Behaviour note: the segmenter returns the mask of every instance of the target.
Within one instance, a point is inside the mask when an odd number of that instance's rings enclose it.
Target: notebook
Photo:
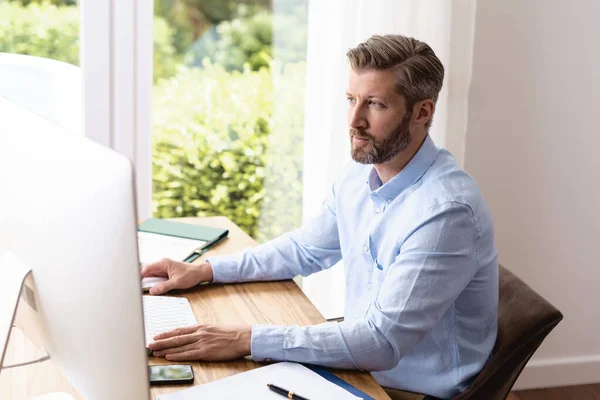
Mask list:
[[[172,393],[158,396],[156,400],[186,400],[209,399],[231,400],[248,399],[281,400],[285,397],[270,390],[266,384],[271,383],[311,400],[326,399],[353,400],[364,398],[371,399],[363,393],[364,397],[359,397],[334,383],[301,364],[286,362],[280,362],[237,374],[220,380]]]
[[[138,227],[138,242],[140,257],[140,263],[145,264],[155,262],[163,258],[167,258],[179,261],[184,261],[191,262],[209,248],[213,246],[225,238],[228,234],[228,230],[217,228],[155,218],[150,218],[141,223]]]

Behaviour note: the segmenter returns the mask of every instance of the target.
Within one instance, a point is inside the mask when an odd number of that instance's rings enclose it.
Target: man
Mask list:
[[[299,274],[305,276],[328,268],[343,258],[346,272],[346,308],[344,321],[303,327],[261,325],[236,327],[194,326],[157,336],[150,348],[156,355],[172,361],[234,359],[249,355],[255,360],[283,360],[370,371],[393,398],[404,398],[399,389],[447,399],[464,390],[485,364],[495,343],[497,328],[498,270],[491,217],[474,180],[458,167],[450,153],[435,146],[428,134],[443,79],[444,67],[427,44],[398,34],[372,37],[347,53],[351,65],[348,92],[348,120],[353,162],[345,168],[334,184],[318,217],[297,230],[237,255],[215,257],[198,266],[166,260],[144,267],[142,276],[164,276],[170,279],[152,290],[152,294],[192,287],[201,282],[230,282],[289,279]]]

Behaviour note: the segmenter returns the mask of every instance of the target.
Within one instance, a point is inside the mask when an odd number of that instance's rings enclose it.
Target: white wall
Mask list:
[[[465,147],[465,168],[477,180],[492,211],[495,223],[500,262],[519,276],[563,312],[565,318],[547,339],[531,361],[517,384],[519,388],[600,382],[600,216],[600,51],[600,0],[565,1],[561,0],[505,0],[500,1],[481,1],[477,4],[472,80],[469,98],[469,114]]]

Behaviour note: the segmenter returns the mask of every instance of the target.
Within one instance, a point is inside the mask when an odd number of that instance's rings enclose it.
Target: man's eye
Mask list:
[[[349,104],[354,104],[356,100],[354,98],[348,97],[347,100]]]
[[[371,101],[373,100],[369,101],[369,104],[375,107],[380,108],[384,107],[385,106],[381,103],[376,101]]]

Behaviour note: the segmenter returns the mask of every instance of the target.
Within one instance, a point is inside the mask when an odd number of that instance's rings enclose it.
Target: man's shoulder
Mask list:
[[[478,213],[483,203],[483,197],[477,183],[473,177],[465,171],[459,167],[455,160],[448,151],[442,149],[439,155],[418,183],[413,193],[425,207],[432,208],[444,205],[450,205],[454,204],[458,207],[465,206],[474,213]]]
[[[439,206],[450,207],[467,207],[475,214],[487,209],[484,202],[483,197],[477,183],[473,177],[458,166],[453,156],[446,149],[441,149],[434,162],[423,175],[407,192],[402,202],[409,202],[415,206],[414,210],[425,211]],[[356,194],[367,187],[366,183],[373,165],[367,164],[361,164],[351,160],[345,165],[337,176],[334,186],[336,194],[350,192]]]

